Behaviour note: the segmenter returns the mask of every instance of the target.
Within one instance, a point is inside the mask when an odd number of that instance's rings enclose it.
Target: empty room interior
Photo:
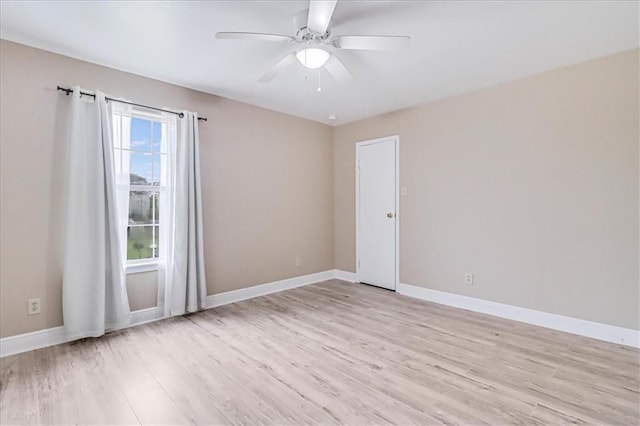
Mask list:
[[[0,424],[303,425],[640,424],[640,9],[638,1],[14,1],[0,1]]]

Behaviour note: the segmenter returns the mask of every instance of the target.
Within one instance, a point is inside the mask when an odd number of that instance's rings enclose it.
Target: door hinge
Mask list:
[[[360,260],[358,260],[357,265],[358,269],[360,269]]]

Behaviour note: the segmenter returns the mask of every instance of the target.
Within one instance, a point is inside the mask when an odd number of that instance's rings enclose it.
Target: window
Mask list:
[[[148,114],[129,110],[124,112],[114,109],[113,118],[116,172],[121,184],[118,191],[119,197],[128,197],[118,203],[128,207],[128,219],[126,225],[126,254],[128,266],[134,267],[142,265],[157,264],[159,256],[161,216],[160,201],[166,188],[164,184],[163,172],[167,164],[166,139],[166,122],[161,115]]]

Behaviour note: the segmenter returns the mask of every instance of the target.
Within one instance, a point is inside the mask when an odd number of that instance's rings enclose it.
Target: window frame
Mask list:
[[[154,142],[153,123],[160,123],[160,129],[166,128],[168,124],[168,119],[161,113],[145,111],[135,108],[126,113],[132,120],[136,119],[151,122],[150,141],[151,151],[136,149],[130,146],[129,148],[115,148],[116,151],[128,151],[132,153],[152,154],[151,164],[152,170],[152,179],[154,175],[154,165],[153,154],[158,155],[162,159],[162,155],[169,156],[169,152],[154,151],[153,146]],[[156,257],[141,259],[126,259],[126,275],[131,274],[158,271],[161,260],[158,252]],[[160,184],[156,185],[151,183],[145,185],[133,184],[129,184],[129,192],[136,191],[157,193],[160,198],[167,192],[165,187]],[[151,227],[153,231],[159,238],[161,225],[155,217],[156,206],[155,201],[152,210],[154,216],[151,224],[147,224],[133,225],[135,227]],[[132,226],[127,223],[127,230]],[[123,114],[114,111],[112,114]],[[128,247],[128,237],[125,246]],[[126,212],[128,217],[130,212]],[[160,165],[163,164],[161,159]]]

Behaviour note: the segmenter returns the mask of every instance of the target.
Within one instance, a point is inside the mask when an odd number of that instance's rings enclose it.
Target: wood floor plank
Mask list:
[[[168,396],[163,389],[158,387],[152,390],[144,392],[128,398],[132,408],[140,422],[147,425],[179,425],[192,424],[182,413],[175,404]]]
[[[0,424],[7,424],[319,424],[636,424],[640,423],[640,352],[634,349],[405,297],[382,289],[332,280],[197,313],[118,331],[98,339],[89,339],[0,359]]]

